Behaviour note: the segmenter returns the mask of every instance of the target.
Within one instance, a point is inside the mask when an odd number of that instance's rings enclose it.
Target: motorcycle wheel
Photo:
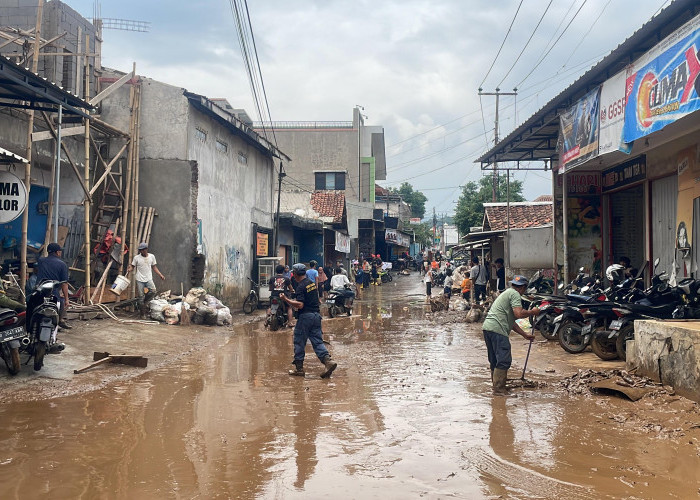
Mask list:
[[[279,321],[276,315],[270,316],[269,327],[271,331],[276,331],[278,330],[280,326]]]
[[[21,370],[20,363],[19,348],[12,348],[6,345],[0,346],[2,357],[11,375],[16,375]]]
[[[329,308],[329,315],[331,318],[335,318],[337,315],[336,305],[331,305]]]
[[[40,371],[43,365],[43,360],[46,353],[47,346],[47,342],[37,341],[34,345],[34,371]]]
[[[244,300],[243,309],[244,314],[250,314],[257,309],[258,305],[258,299],[256,295],[251,294]]]
[[[551,321],[551,317],[548,315],[541,325],[540,333],[545,339],[550,340],[558,340],[558,334],[554,334],[554,327]],[[532,317],[530,317],[531,323],[532,325]]]
[[[389,282],[393,281],[393,277],[391,276],[390,272],[387,272],[387,279]]]
[[[626,346],[627,340],[634,340],[634,328],[633,324],[629,324],[620,329],[616,341],[616,349],[618,357],[622,360],[626,362]]]
[[[583,337],[581,334],[581,326],[567,319],[561,326],[558,331],[558,339],[561,346],[566,352],[573,354],[578,354],[584,352],[587,346],[587,344],[583,342]]]
[[[351,316],[352,314],[352,309],[348,309],[347,312],[347,316]]]
[[[597,335],[594,334],[591,340],[591,346],[592,350],[600,359],[608,361],[609,360],[613,360],[618,358],[616,343],[614,339],[608,339],[606,335],[601,334]]]

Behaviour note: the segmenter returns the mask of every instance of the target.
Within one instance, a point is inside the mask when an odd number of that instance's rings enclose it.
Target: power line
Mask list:
[[[577,44],[574,48],[570,53],[564,64],[562,65],[561,70],[566,66],[577,50],[588,36],[594,27],[600,19],[607,8],[610,4],[612,0],[608,0],[608,2],[604,5],[602,9],[594,21],[586,32],[581,38]]]
[[[552,4],[554,0],[550,0],[549,3],[543,13],[523,48],[510,68],[497,86],[500,87],[514,68],[520,59],[526,49],[529,45],[536,32]]]
[[[481,88],[485,82],[494,66],[504,46],[504,45],[516,19],[520,9],[523,3],[523,0],[521,0],[519,4],[515,14],[513,18],[506,34],[496,55],[489,69],[483,79],[483,80],[479,86]]]
[[[520,87],[533,73],[546,58],[562,37],[566,32],[578,15],[587,2],[589,0],[584,0],[583,2],[569,22],[559,36],[552,45],[545,53],[531,70],[516,87]]]

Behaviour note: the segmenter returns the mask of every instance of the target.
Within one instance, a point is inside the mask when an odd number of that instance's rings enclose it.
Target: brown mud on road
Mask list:
[[[231,335],[219,336],[205,348],[127,380],[120,380],[88,393],[36,401],[4,403],[0,407],[3,430],[0,445],[0,498],[371,498],[695,498],[700,489],[700,418],[697,405],[679,397],[644,398],[634,403],[617,397],[568,394],[559,385],[559,380],[582,369],[620,368],[622,363],[603,363],[591,353],[569,356],[553,343],[534,343],[526,377],[542,383],[536,389],[513,389],[517,397],[491,397],[485,347],[478,326],[427,318],[421,283],[415,274],[366,291],[351,317],[324,320],[323,327],[339,366],[329,381],[318,378],[323,367],[307,348],[306,379],[287,376],[292,350],[291,331],[268,332],[260,324],[236,327]],[[515,361],[509,377],[519,379],[528,344],[512,337]]]

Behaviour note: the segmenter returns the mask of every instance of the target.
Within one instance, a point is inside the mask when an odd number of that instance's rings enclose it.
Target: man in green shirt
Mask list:
[[[507,372],[512,363],[511,348],[509,337],[510,331],[513,330],[528,340],[534,339],[534,335],[523,330],[516,324],[515,320],[540,314],[539,307],[528,310],[523,309],[521,299],[522,294],[527,290],[528,280],[523,276],[515,276],[511,283],[511,287],[499,295],[492,305],[483,324],[483,333],[487,348],[490,367],[492,374],[494,395],[502,395],[506,393]]]

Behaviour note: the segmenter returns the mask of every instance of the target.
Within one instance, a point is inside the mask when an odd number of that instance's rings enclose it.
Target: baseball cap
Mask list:
[[[306,266],[301,263],[297,263],[292,266],[292,270],[294,274],[298,275],[302,275],[306,273]]]
[[[61,246],[57,243],[50,243],[47,248],[47,253],[54,253],[62,250]]]
[[[141,242],[138,246],[138,250],[148,249],[148,245],[144,242]]]
[[[529,282],[528,281],[524,276],[520,275],[516,275],[511,281],[510,283],[516,286],[527,286]]]

